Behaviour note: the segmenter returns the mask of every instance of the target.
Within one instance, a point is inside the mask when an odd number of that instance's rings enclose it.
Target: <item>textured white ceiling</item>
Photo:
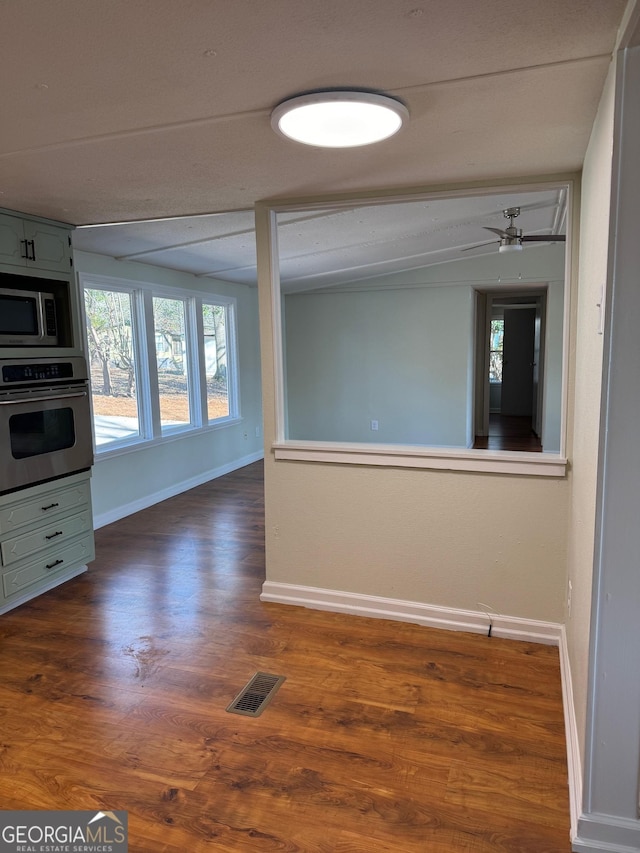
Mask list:
[[[503,210],[519,206],[521,212],[513,223],[527,235],[565,234],[567,197],[564,189],[471,195],[282,213],[277,216],[281,283],[287,292],[330,286],[498,251],[498,236],[484,229],[494,227],[503,229],[509,225]],[[109,255],[120,260],[137,261],[249,285],[256,285],[256,255],[252,211],[168,220],[79,228],[74,233],[74,248]],[[541,244],[524,243],[526,251],[532,251]]]
[[[77,225],[251,209],[255,200],[545,174],[580,169],[625,4],[624,0],[331,0],[56,0],[22,0],[3,4],[0,61],[0,204],[6,208],[47,216]],[[269,118],[272,107],[291,94],[331,86],[366,87],[399,96],[410,108],[411,124],[397,136],[371,148],[330,151],[299,146],[272,133]],[[151,248],[129,237],[129,249]]]

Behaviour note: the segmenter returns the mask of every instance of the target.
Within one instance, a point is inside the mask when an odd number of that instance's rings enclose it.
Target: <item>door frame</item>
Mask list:
[[[527,299],[540,308],[540,347],[538,367],[538,380],[536,406],[536,422],[541,434],[544,430],[543,408],[544,404],[544,371],[546,328],[546,304],[548,287],[546,283],[535,285],[528,284],[524,286],[515,283],[502,285],[498,288],[475,289],[475,313],[474,384],[472,392],[472,409],[474,413],[474,436],[489,436],[490,396],[489,367],[490,339],[490,328],[494,305],[512,300],[512,305],[525,304]],[[544,435],[538,435],[544,448]]]

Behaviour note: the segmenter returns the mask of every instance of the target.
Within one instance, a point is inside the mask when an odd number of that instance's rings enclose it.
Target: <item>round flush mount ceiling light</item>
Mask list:
[[[401,102],[390,96],[367,92],[340,90],[331,90],[300,95],[283,101],[272,111],[271,124],[276,131],[293,140],[308,145],[332,148],[346,148],[366,145],[381,141],[395,134],[409,118],[409,112]]]

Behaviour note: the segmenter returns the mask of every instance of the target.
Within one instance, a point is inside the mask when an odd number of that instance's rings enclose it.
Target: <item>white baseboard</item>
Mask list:
[[[264,457],[263,450],[240,458],[224,465],[203,472],[195,477],[175,483],[165,489],[158,491],[126,504],[121,505],[114,509],[94,517],[94,528],[97,529],[189,490],[259,460]]]
[[[581,815],[578,824],[578,836],[572,840],[572,849],[578,853],[637,853],[640,849],[640,822],[635,819],[622,818],[605,814],[592,813],[588,815]]]
[[[580,749],[575,711],[569,653],[565,626],[561,625],[559,648],[565,729],[567,756],[570,809],[570,836],[572,841],[576,839],[578,831],[578,820],[582,811],[582,794],[583,782]]]
[[[559,645],[563,626],[557,623],[545,622],[501,615],[488,615],[484,612],[461,610],[416,602],[326,589],[265,581],[260,599],[265,602],[280,603],[349,614],[401,621],[450,630],[466,631],[476,633],[487,633],[491,623],[491,636],[554,645]]]

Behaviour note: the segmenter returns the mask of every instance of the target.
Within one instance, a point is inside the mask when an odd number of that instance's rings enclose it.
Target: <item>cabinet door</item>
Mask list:
[[[0,214],[0,263],[10,264],[23,267],[27,265],[23,220],[6,214]]]
[[[68,273],[71,267],[70,261],[71,253],[68,229],[51,225],[25,220],[24,225],[24,236],[29,241],[33,241],[33,252],[36,258],[27,262],[28,266],[36,268],[59,271]]]

